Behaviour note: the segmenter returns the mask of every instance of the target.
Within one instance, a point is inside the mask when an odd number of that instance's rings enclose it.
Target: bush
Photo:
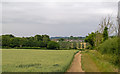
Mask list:
[[[58,43],[53,41],[49,41],[47,45],[47,49],[59,49],[59,44]]]
[[[111,60],[112,63],[117,65],[118,63],[118,38],[117,37],[115,38],[111,38],[107,40],[103,43],[100,45],[99,46],[97,50],[103,54],[111,55],[108,57],[112,56],[112,57],[108,59]]]
[[[112,54],[117,54],[118,56],[118,38],[111,38],[113,39],[109,39],[107,40],[98,47],[98,49],[101,53],[105,54],[103,53]]]

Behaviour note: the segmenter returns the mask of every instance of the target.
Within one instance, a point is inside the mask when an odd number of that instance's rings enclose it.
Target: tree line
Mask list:
[[[98,46],[102,43],[103,43],[110,38],[117,37],[118,33],[117,25],[116,25],[112,22],[111,17],[107,16],[109,17],[104,18],[100,24],[99,25],[99,29],[97,31],[93,32],[90,34],[89,33],[87,37],[86,35],[85,41],[89,43],[91,45],[89,47],[93,48]],[[112,36],[110,36],[111,34]],[[115,35],[113,35],[113,34],[114,34]]]
[[[119,45],[118,40],[118,30],[116,26],[118,25],[115,26],[111,20],[109,16],[108,18],[103,19],[102,23],[100,24],[99,25],[99,29],[95,32],[90,33],[92,34],[88,34],[88,37],[87,35],[85,41],[89,43],[89,46],[86,48],[91,49],[92,49],[97,51],[101,53],[102,54],[108,55],[108,56],[112,58],[107,58],[107,60],[108,60],[112,63],[116,65],[120,64],[119,63],[118,56],[119,55],[118,52],[119,52],[118,49],[118,43]],[[114,33],[115,33],[115,35],[109,36]]]
[[[2,40],[2,44],[1,42],[2,48],[40,48],[55,49],[59,49],[59,44],[53,41],[51,41],[49,36],[47,35],[36,35],[33,37],[15,37],[15,36],[11,34],[6,34],[8,35],[4,35],[0,36]]]

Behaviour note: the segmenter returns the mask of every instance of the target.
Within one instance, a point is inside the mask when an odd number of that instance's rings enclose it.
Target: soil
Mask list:
[[[81,53],[80,55],[81,51],[79,51],[74,57],[73,61],[70,67],[67,71],[68,72],[85,72],[82,70],[81,63]]]

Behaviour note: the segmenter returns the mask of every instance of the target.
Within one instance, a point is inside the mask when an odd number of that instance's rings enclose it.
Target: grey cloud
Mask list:
[[[117,13],[117,2],[106,2],[102,3],[88,2],[75,2],[71,3],[67,2],[52,3],[46,2],[43,3],[39,2],[40,3],[32,2],[33,3],[29,2],[4,2],[3,5],[3,34],[10,33],[12,33],[18,36],[28,36],[38,34],[48,34],[51,36],[68,36],[72,35],[77,36],[79,35],[84,36],[91,31],[95,30],[97,28],[101,18],[108,15],[108,14],[112,14],[114,18],[116,17]]]

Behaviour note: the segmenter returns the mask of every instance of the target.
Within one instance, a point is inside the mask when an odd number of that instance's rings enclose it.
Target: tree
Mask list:
[[[5,46],[9,47],[10,45],[10,39],[13,38],[14,38],[14,36],[10,34],[11,35],[8,34],[6,35],[2,35],[2,46],[3,46],[7,47]]]
[[[10,41],[10,46],[13,47],[20,47],[20,39],[22,38],[16,37],[15,38],[11,38]]]
[[[59,41],[64,41],[64,38],[60,38]]]
[[[108,29],[109,28],[105,27],[103,33],[103,41],[107,40],[108,38]]]
[[[58,41],[60,48],[61,49],[69,49],[71,45],[70,46],[70,42],[60,41],[59,43]]]
[[[95,46],[99,46],[99,43],[100,45],[103,41],[103,34],[98,32],[99,31],[95,32]]]
[[[75,37],[71,36],[70,35],[70,39],[73,39]]]
[[[93,48],[95,45],[95,33],[93,31],[92,33],[87,36],[86,35],[85,42],[88,42]]]
[[[2,45],[2,36],[0,36],[0,49]]]
[[[26,46],[27,42],[26,44],[27,40],[26,38],[22,37],[21,39],[20,37],[19,45],[20,43],[20,47],[22,47]]]
[[[21,37],[16,37],[10,34],[10,35],[9,34],[8,35],[2,35],[2,36],[0,36],[0,37],[2,37],[2,39],[0,38],[0,41],[1,42],[0,45],[2,45],[3,47],[6,48],[6,47],[11,47],[11,48],[18,47],[19,48],[19,47],[47,47],[48,42],[50,41],[50,39],[48,35],[35,35],[34,37],[22,37],[22,38]],[[1,41],[2,41],[2,42]]]
[[[35,35],[35,37],[34,37],[36,41],[42,41],[43,40],[41,35]]]
[[[99,30],[98,28],[99,33],[103,33],[106,26],[108,29],[108,35],[114,34],[114,33],[118,34],[118,28],[117,30],[118,26],[114,24],[110,16],[106,17],[101,21],[101,23],[99,25]]]
[[[53,41],[49,41],[47,47],[49,49],[59,49],[59,44],[58,43]]]
[[[35,37],[27,37],[27,39],[26,46],[29,47],[34,47],[36,44],[34,38]]]
[[[47,43],[51,40],[50,39],[48,35],[42,35],[42,37],[45,47],[47,47]]]

